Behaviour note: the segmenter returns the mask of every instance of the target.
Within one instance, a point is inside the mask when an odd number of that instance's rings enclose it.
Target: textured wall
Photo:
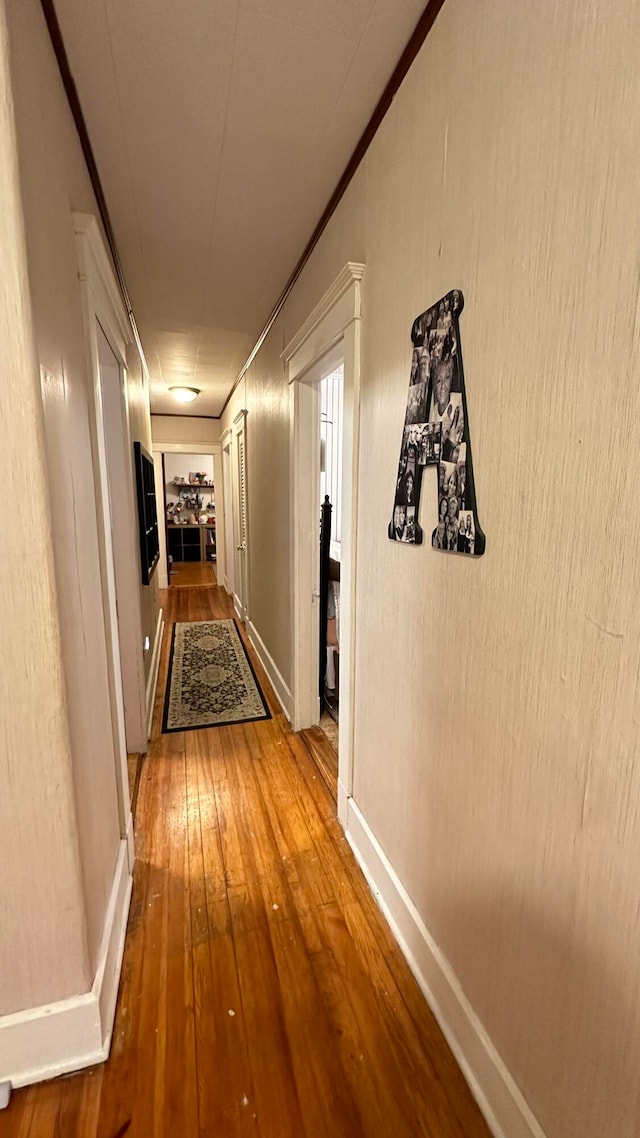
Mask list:
[[[193,444],[208,443],[213,446],[218,443],[221,431],[220,420],[194,416],[170,415],[155,415],[150,416],[154,450],[161,449],[161,444]]]
[[[130,345],[127,357],[127,396],[131,445],[135,440],[140,442],[150,454],[152,449],[151,420],[149,410],[149,385],[143,369],[139,353],[135,345]],[[148,587],[140,584],[140,600],[143,638],[148,636],[151,648],[143,654],[144,660],[145,678],[148,679],[153,654],[152,650],[157,630],[159,604],[158,591],[158,571],[156,570]],[[158,503],[158,511],[162,525],[162,504]],[[136,526],[137,524],[137,504],[136,506]],[[131,450],[133,462],[133,444]]]
[[[62,640],[87,925],[90,968],[93,972],[102,935],[120,839],[102,598],[92,452],[89,429],[89,388],[72,211],[97,214],[96,205],[38,0],[7,0],[11,63],[30,286],[40,367],[53,537],[52,544],[38,550],[42,558],[53,556],[61,618]],[[135,418],[142,418],[139,405],[145,394],[137,390],[134,377],[131,394]]]
[[[50,549],[50,523],[37,358],[34,346],[8,67],[4,0],[0,0],[0,239],[0,435],[2,455],[3,497],[7,512],[0,570],[0,626],[3,630],[0,663],[0,951],[0,1016],[86,990],[90,983],[84,929],[84,919],[60,641]]]
[[[281,344],[276,333],[271,337],[248,374],[246,386],[247,426],[247,453],[250,557],[249,576],[250,617],[265,642],[285,682],[291,684],[291,650],[289,614],[283,619],[282,615],[291,604],[290,565],[288,556],[290,523],[288,495],[277,492],[288,480],[289,458],[289,391],[283,380],[283,368],[279,355]],[[268,563],[275,549],[281,551],[276,577],[261,572],[261,566]]]
[[[280,355],[282,348],[282,325],[279,319],[254,363],[233,395],[222,420],[222,430],[228,430],[241,409],[248,409],[246,456],[248,482],[249,561],[248,565],[250,619],[260,634],[287,685],[292,683],[289,484],[289,392]]]
[[[278,354],[348,258],[366,262],[358,541],[355,798],[549,1138],[631,1138],[640,1131],[639,819],[638,700],[640,605],[637,585],[640,530],[637,500],[638,345],[640,90],[640,8],[630,1],[577,3],[448,0],[372,146],[247,381],[247,406],[255,434],[285,408]],[[487,554],[478,562],[387,542],[410,359],[409,331],[414,316],[453,286],[467,298],[461,326],[479,516],[487,537]],[[276,453],[250,477],[251,522],[280,494],[288,497],[285,430],[268,428]],[[260,549],[262,592],[278,599],[280,636],[287,636],[289,610],[279,589],[287,571],[290,544],[283,529],[281,545]],[[435,511],[435,475],[429,470],[420,519],[429,532]],[[266,609],[253,614],[270,651]]]

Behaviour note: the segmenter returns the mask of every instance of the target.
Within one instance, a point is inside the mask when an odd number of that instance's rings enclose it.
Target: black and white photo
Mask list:
[[[409,391],[407,400],[406,419],[406,424],[417,424],[426,421],[429,383],[428,379],[423,379],[409,387]]]

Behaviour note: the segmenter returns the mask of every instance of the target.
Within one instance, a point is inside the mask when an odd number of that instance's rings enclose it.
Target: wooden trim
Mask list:
[[[254,346],[226,398],[219,415],[211,418],[221,419],[233,394],[258,353],[361,163],[411,66],[432,28],[445,0],[429,0],[362,134],[326,207]],[[106,201],[75,83],[72,75],[53,0],[40,0],[60,74],[79,138],[127,313],[139,352],[146,368],[146,361],[129,296]]]
[[[274,307],[247,360],[243,366],[221,409],[222,417],[236,388],[253,362],[288,298],[362,161],[411,66],[432,28],[445,0],[429,0],[373,112],[326,207],[303,252]]]
[[[152,451],[164,454],[205,455],[215,455],[221,453],[221,446],[219,442],[214,444],[210,442],[203,441],[192,443],[172,443],[153,440]]]
[[[305,342],[322,321],[331,311],[340,299],[355,282],[362,280],[366,266],[361,263],[348,262],[332,283],[305,322],[286,346],[281,354],[281,358],[289,362],[298,350]],[[360,317],[360,298],[358,293],[356,300],[355,316]]]
[[[132,332],[146,372],[148,372],[146,360],[126,284],[125,278],[105,197],[76,86],[72,74],[53,0],[40,0],[41,6],[67,99],[80,141],[82,151],[87,168],[118,283]]]
[[[146,724],[147,742],[150,738],[158,677],[160,658],[160,653],[164,629],[163,608],[159,610],[150,668],[146,691]],[[166,519],[166,506],[162,515]]]
[[[174,417],[194,419],[200,419],[220,421],[221,416],[207,415],[185,415],[179,412],[151,412],[151,418],[162,417]]]

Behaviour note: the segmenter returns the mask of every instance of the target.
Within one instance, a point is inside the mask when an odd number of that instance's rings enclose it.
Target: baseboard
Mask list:
[[[147,740],[150,739],[158,676],[160,659],[160,653],[164,629],[163,610],[161,607],[159,610],[149,675],[147,683],[146,696],[146,720]]]
[[[126,826],[126,838],[128,857],[128,862],[130,873],[133,873],[135,858],[134,825],[134,818],[130,809]]]
[[[250,642],[271,683],[277,698],[288,721],[291,722],[293,711],[293,696],[255,627],[251,621],[247,621],[246,628]]]
[[[129,853],[127,840],[121,841],[111,894],[92,992],[99,1005],[103,1047],[106,1056],[109,1052],[122,964],[133,879],[129,864]]]
[[[65,1074],[104,1061],[109,1053],[126,931],[132,884],[128,863],[127,841],[121,840],[94,981],[89,992],[48,1005],[29,1009],[0,1018],[0,1083],[7,1081],[15,1088]]]
[[[464,993],[457,977],[443,954],[434,941],[416,908],[353,799],[348,798],[346,836],[359,864],[438,1023],[495,1138],[545,1138],[542,1130]]]
[[[349,804],[351,800],[344,784],[338,776],[337,793],[337,816],[343,830],[347,830],[349,815]]]

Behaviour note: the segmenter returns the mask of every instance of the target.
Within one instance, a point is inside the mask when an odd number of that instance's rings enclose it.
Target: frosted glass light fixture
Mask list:
[[[195,400],[200,393],[200,390],[193,387],[181,386],[174,386],[169,388],[169,390],[173,396],[178,402],[185,403],[189,403]]]

